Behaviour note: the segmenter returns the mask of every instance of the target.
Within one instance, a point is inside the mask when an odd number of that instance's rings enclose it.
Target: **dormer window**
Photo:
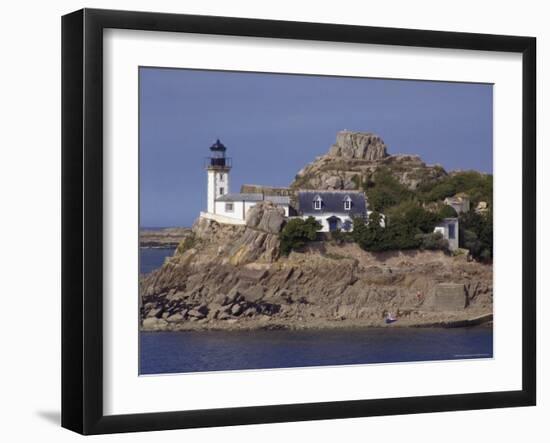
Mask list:
[[[351,210],[352,202],[352,201],[349,195],[347,195],[344,200],[344,210],[348,211]]]
[[[322,208],[322,200],[320,196],[318,195],[314,198],[313,203],[313,208],[316,210],[321,210]]]

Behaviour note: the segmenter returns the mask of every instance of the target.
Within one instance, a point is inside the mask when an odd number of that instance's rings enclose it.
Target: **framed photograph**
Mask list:
[[[62,19],[62,270],[62,426],[83,434],[93,434],[536,405],[536,322],[535,38],[219,17],[83,9]]]

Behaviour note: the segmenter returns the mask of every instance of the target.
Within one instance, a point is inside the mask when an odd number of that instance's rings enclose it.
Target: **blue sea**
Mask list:
[[[140,273],[145,274],[149,273],[158,268],[161,267],[167,257],[172,256],[175,250],[174,248],[146,248],[140,247]]]
[[[428,328],[380,328],[291,331],[280,330],[268,331],[205,331],[183,332],[140,332],[140,374],[150,374],[299,367],[358,364],[489,358],[493,357],[493,333],[490,327],[457,328],[451,329]],[[140,248],[140,272],[147,273],[162,265],[165,257],[173,255],[173,249],[154,249]]]

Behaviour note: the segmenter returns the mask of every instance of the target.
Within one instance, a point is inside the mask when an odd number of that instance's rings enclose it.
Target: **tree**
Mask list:
[[[317,236],[317,232],[321,227],[320,223],[316,221],[314,217],[308,217],[307,219],[295,218],[291,219],[284,227],[281,233],[280,242],[281,251],[284,255],[288,255],[293,250],[298,250],[304,247],[307,242],[315,240]]]
[[[442,219],[446,218],[457,217],[458,215],[456,211],[453,207],[448,205],[444,205],[440,210],[437,215]]]
[[[433,233],[434,227],[440,219],[438,215],[424,209],[416,201],[406,201],[391,209],[388,214],[385,227],[380,226],[381,214],[375,211],[371,213],[367,223],[362,219],[355,219],[352,237],[361,248],[372,252],[391,250],[400,250],[415,249],[421,247],[425,235]]]
[[[460,231],[459,241],[461,247],[468,249],[473,257],[478,260],[487,262],[492,260],[493,254],[493,223],[492,210],[485,215],[477,214],[473,209],[468,212],[461,214],[459,219]]]
[[[394,177],[389,169],[385,168],[381,168],[376,171],[371,180],[370,178],[363,183],[363,187],[367,195],[370,207],[377,211],[382,212],[387,208],[394,206],[412,197],[412,193],[407,187],[402,184]]]
[[[439,214],[424,209],[417,201],[409,200],[402,203],[388,210],[387,214],[390,226],[398,224],[402,227],[407,226],[417,228],[420,232],[416,233],[432,233],[436,225],[442,218]]]

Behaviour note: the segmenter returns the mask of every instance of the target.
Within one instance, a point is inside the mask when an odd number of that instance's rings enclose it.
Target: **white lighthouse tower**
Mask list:
[[[222,196],[229,193],[230,188],[229,173],[231,166],[231,159],[225,156],[226,147],[217,139],[215,143],[210,147],[211,156],[207,158],[206,166],[207,172],[207,213],[216,214],[216,208],[215,201]]]

